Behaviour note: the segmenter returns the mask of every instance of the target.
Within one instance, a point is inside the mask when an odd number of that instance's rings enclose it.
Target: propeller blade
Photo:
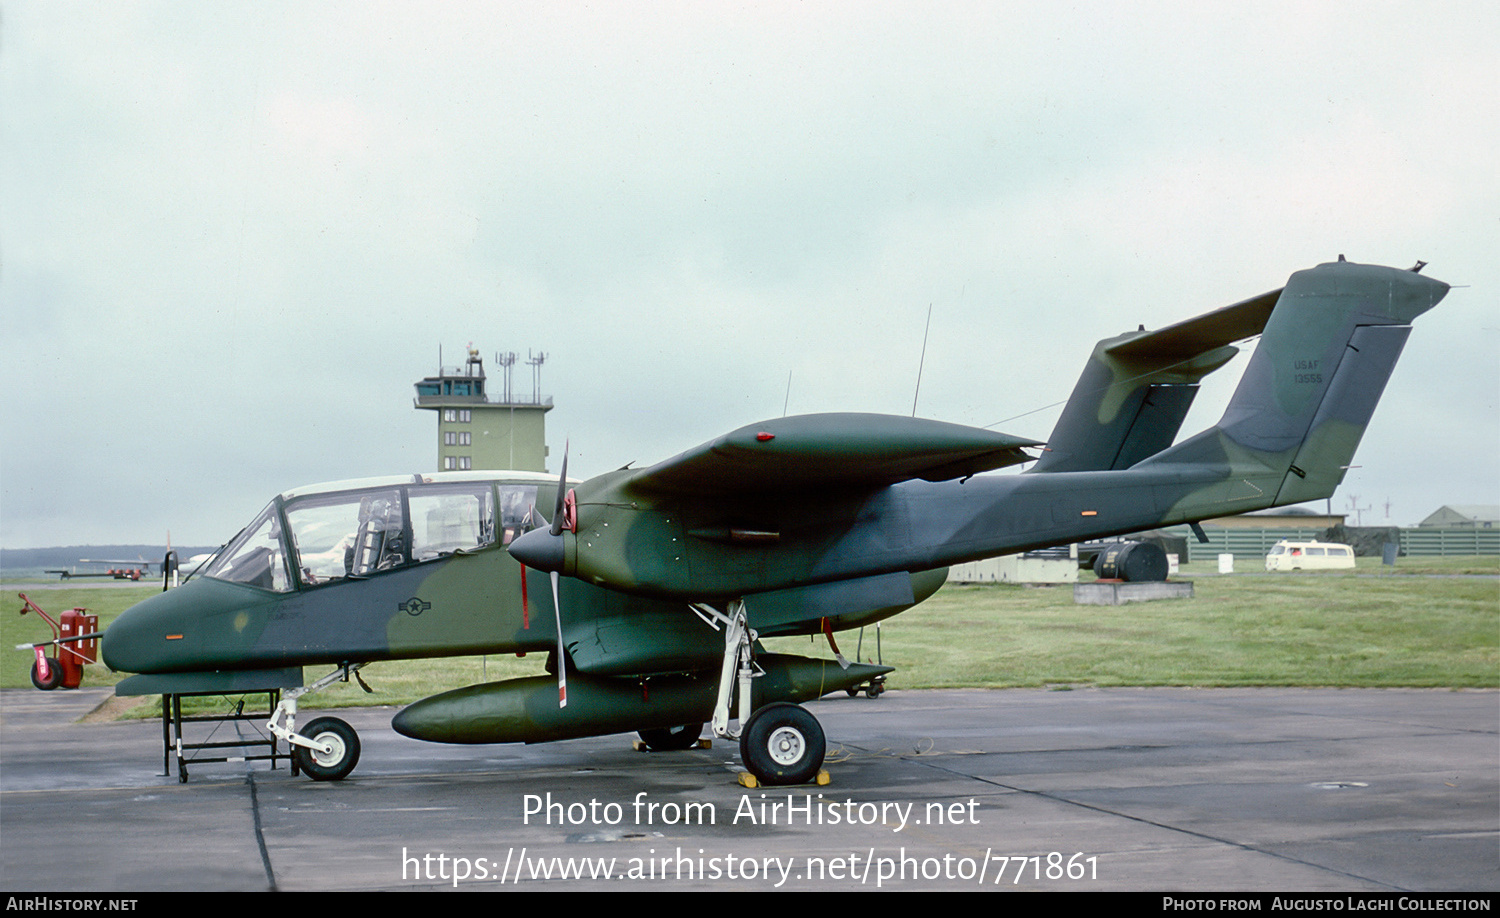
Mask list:
[[[550,529],[551,535],[556,536],[561,534],[565,524],[565,503],[567,487],[567,468],[569,445],[569,441],[565,441],[565,448],[555,506]]]
[[[559,697],[559,708],[565,708],[567,703],[566,680],[566,665],[559,596],[559,575],[557,571],[552,571],[550,576],[553,595],[558,644],[557,657]]]

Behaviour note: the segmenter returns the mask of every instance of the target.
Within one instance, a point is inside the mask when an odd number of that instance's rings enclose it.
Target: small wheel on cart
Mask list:
[[[298,745],[294,745],[292,754],[298,767],[315,781],[340,781],[349,774],[357,764],[360,753],[360,744],[356,731],[347,723],[337,718],[326,717],[314,719],[298,733],[315,743],[330,747],[327,753]]]
[[[46,657],[46,665],[49,671],[46,680],[40,677],[37,663],[33,662],[30,673],[31,680],[34,686],[40,690],[49,691],[57,688],[62,684],[64,675],[57,659]]]
[[[872,682],[866,690],[867,697],[873,699],[877,697],[885,691],[883,684],[876,682]]]
[[[846,693],[849,697],[853,698],[858,696],[860,689],[857,685],[846,689]]]
[[[788,785],[806,783],[817,774],[824,760],[826,745],[824,733],[815,717],[799,705],[782,702],[767,705],[755,711],[744,725],[740,740],[740,750],[743,764],[764,785]]]

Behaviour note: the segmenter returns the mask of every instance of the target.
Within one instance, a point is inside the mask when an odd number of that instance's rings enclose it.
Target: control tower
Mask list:
[[[439,353],[439,374],[415,382],[415,408],[438,412],[438,470],[503,469],[546,472],[545,413],[553,408],[552,398],[540,396],[540,368],[547,354],[529,355],[527,362],[532,368],[533,384],[530,398],[512,392],[511,370],[517,356],[513,353],[498,354],[495,361],[504,368],[502,392],[494,399],[486,390],[487,379],[479,352],[470,344],[463,367],[443,367]]]

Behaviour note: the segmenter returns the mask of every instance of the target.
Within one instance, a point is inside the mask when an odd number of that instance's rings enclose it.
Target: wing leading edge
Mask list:
[[[631,488],[654,494],[714,495],[819,488],[875,488],[913,479],[936,481],[954,479],[1030,461],[1022,447],[1039,446],[1038,442],[992,431],[926,419],[859,413],[834,413],[781,418],[743,427],[641,471],[632,477]]]

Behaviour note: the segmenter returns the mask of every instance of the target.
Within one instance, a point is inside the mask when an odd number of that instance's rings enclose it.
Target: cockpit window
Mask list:
[[[501,524],[503,528],[502,543],[507,545],[518,535],[535,527],[536,516],[533,512],[537,497],[537,485],[503,484],[499,486],[502,511]]]
[[[536,485],[501,484],[498,501],[492,481],[464,481],[421,485],[372,487],[365,490],[310,494],[286,499],[283,509],[290,537],[285,551],[280,549],[279,532],[272,529],[259,537],[263,543],[277,543],[275,589],[289,589],[287,559],[294,565],[303,586],[316,586],[374,574],[508,541],[535,523]],[[240,539],[207,575],[230,579],[217,571],[237,569],[236,553],[246,554],[253,539]],[[255,527],[275,526],[274,506],[257,518]]]
[[[412,528],[412,560],[425,561],[463,550],[472,550],[494,542],[495,519],[493,492],[488,482],[459,485],[413,488],[408,491]]]
[[[291,589],[280,532],[279,521],[273,503],[261,513],[224,552],[219,555],[205,572],[205,576],[248,585],[283,593]]]
[[[406,541],[404,537],[404,518],[400,491],[368,492],[360,497],[350,573],[362,576],[401,565],[408,560]]]
[[[305,585],[315,585],[386,570],[408,562],[401,489],[390,488],[325,496],[308,497],[288,503],[286,513],[301,579]]]
[[[406,488],[383,488],[297,498],[287,503],[286,514],[302,584],[312,586],[371,574],[490,545],[496,540],[496,518],[494,492],[490,482],[469,482]]]

